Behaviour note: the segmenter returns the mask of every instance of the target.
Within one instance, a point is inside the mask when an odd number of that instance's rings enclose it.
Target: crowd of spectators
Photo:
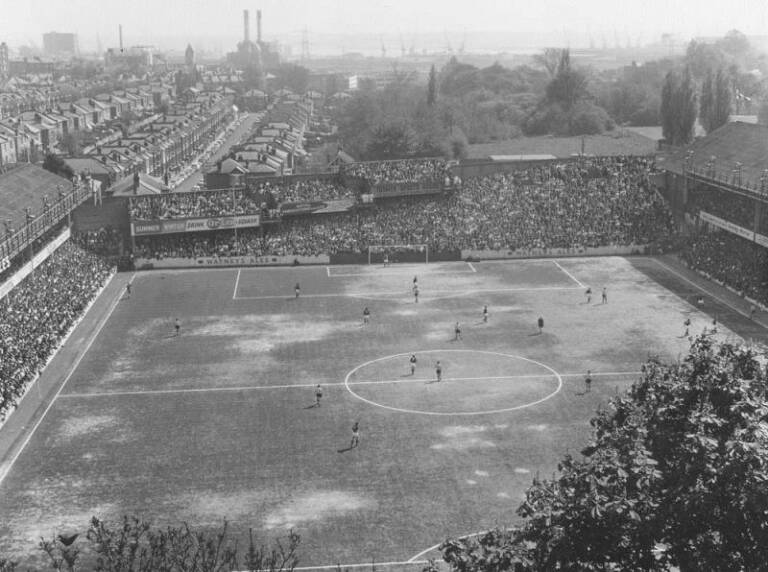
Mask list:
[[[439,159],[429,159],[425,160],[415,159],[408,160],[380,161],[354,163],[345,167],[343,172],[347,177],[360,178],[366,180],[373,185],[384,183],[431,183],[438,182],[442,184],[450,175],[446,161]]]
[[[285,184],[266,181],[247,189],[207,191],[184,193],[174,193],[155,196],[131,197],[129,205],[130,217],[135,220],[150,220],[259,214],[265,207],[272,208],[283,202],[327,201],[353,198],[353,191],[329,179],[309,179],[293,181]]]
[[[705,190],[697,190],[689,193],[689,200],[693,208],[697,211],[701,210],[729,221],[749,230],[754,229],[756,204],[754,199],[734,193],[709,188]]]
[[[152,220],[203,217],[212,217],[251,214],[259,213],[263,205],[267,200],[263,193],[250,189],[245,190],[209,191],[182,193],[173,193],[156,196],[144,196],[131,198],[129,204],[129,212],[132,220]]]
[[[63,245],[0,301],[0,422],[6,417],[58,347],[64,337],[106,281],[112,269],[101,257],[86,251],[71,242]]]
[[[753,299],[764,305],[768,305],[768,249],[743,238],[725,231],[717,231],[709,233],[703,232],[689,238],[680,253],[681,257],[689,266],[706,274],[740,293]]]
[[[78,233],[74,235],[74,239],[81,247],[90,252],[106,257],[120,256],[123,252],[123,234],[117,229],[110,227],[103,227],[96,231],[87,231]]]
[[[248,232],[238,231],[236,239],[232,231],[181,237],[142,238],[137,240],[137,257],[263,255],[306,255],[366,252],[370,245],[403,244],[426,244],[433,250],[567,248],[649,244],[668,235],[673,227],[671,215],[663,201],[651,186],[648,177],[654,171],[651,159],[621,157],[596,159],[581,163],[565,163],[472,179],[455,192],[424,197],[411,197],[386,200],[352,214],[286,217],[280,224]]]
[[[327,201],[353,198],[354,194],[352,190],[345,187],[334,179],[306,179],[292,181],[286,184],[272,184],[268,182],[261,183],[258,187],[259,191],[271,193],[277,203],[292,202]]]

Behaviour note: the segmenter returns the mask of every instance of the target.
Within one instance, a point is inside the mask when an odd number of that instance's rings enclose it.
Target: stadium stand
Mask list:
[[[10,292],[0,303],[0,422],[6,417],[54,353],[63,339],[105,283],[112,270],[101,258],[68,241],[53,253],[49,258]]]
[[[457,249],[512,249],[645,244],[669,235],[672,227],[670,213],[647,181],[655,166],[650,159],[618,157],[591,160],[583,163],[561,163],[470,180],[453,193],[427,197],[405,197],[383,201],[354,215],[346,214],[286,218],[279,224],[264,230],[239,231],[236,239],[232,232],[185,237],[169,236],[136,239],[136,257],[162,258],[183,254],[187,256],[292,255],[334,254],[342,252],[363,253],[371,245],[402,244],[426,244],[434,251]],[[211,212],[207,205],[200,209],[196,207],[185,212]]]
[[[680,254],[683,261],[691,267],[763,305],[768,305],[768,249],[728,232],[717,232],[696,234],[687,240]]]

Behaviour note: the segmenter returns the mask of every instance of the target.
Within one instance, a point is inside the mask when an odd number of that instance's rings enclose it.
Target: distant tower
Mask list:
[[[257,43],[260,47],[262,43],[262,17],[261,10],[257,10]]]
[[[190,43],[188,45],[185,52],[185,64],[188,69],[194,67],[194,51]]]
[[[120,23],[119,28],[119,47],[121,54],[123,51],[123,39],[122,26]]]
[[[249,13],[248,9],[243,11],[244,27],[244,43],[248,43],[250,41],[249,24]]]

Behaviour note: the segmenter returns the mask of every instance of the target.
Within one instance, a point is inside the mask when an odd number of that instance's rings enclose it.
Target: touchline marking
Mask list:
[[[583,284],[577,279],[568,271],[560,265],[557,261],[558,260],[552,260],[553,263],[563,272],[570,278],[578,284],[580,288],[585,288],[585,285]]]
[[[238,269],[235,283],[234,288],[233,295],[232,299],[234,300],[238,299],[237,297],[238,287],[241,275],[241,269]]]
[[[229,392],[310,388],[316,387],[317,383],[307,383],[305,384],[286,384],[263,386],[240,386],[168,389],[142,390],[131,390],[108,392],[74,393],[62,393],[59,398],[83,398],[155,395]],[[414,379],[408,378],[406,379],[374,380],[366,380],[347,382],[330,382],[320,384],[325,387],[341,386],[402,384],[434,382],[434,378],[422,378]],[[512,380],[555,377],[555,374],[535,374],[500,376],[454,378],[444,378],[441,383],[452,381],[490,381],[506,379]],[[591,373],[592,377],[602,377],[640,375],[640,371],[624,371],[622,372],[613,372]],[[564,378],[577,377],[583,377],[585,373],[568,373],[559,375]],[[473,350],[448,350],[452,351],[475,351]]]
[[[418,560],[418,559],[427,554],[433,551],[438,549],[443,543],[441,542],[419,553],[406,562],[410,564],[415,564],[422,561]],[[458,541],[459,540],[480,536],[491,531],[488,530],[479,532],[473,533],[458,537]]]
[[[471,262],[467,262],[467,264],[472,271],[473,273],[477,273],[477,271]]]
[[[31,440],[36,431],[60,395],[63,389],[97,338],[106,323],[122,298],[123,292],[119,288],[117,294],[105,316],[102,318],[97,327],[93,332],[84,349],[77,358],[71,367],[66,377],[38,420],[27,435],[19,449],[10,460],[5,467],[0,468],[0,485],[2,483],[11,470],[15,463]],[[132,283],[136,276],[135,271],[130,280]]]
[[[453,290],[430,290],[429,294],[433,293],[438,294],[450,294],[454,297],[469,295],[477,293],[529,292],[542,291],[558,291],[577,290],[582,287],[544,287],[522,288],[487,289]],[[350,297],[368,299],[373,299],[381,297],[400,296],[404,296],[403,290],[395,291],[361,292],[310,294],[302,294],[301,298],[319,298]],[[291,298],[291,295],[287,294],[283,295],[243,296],[238,296],[235,300],[258,300],[281,299]],[[425,299],[428,300],[432,297],[427,295]]]
[[[747,316],[747,314],[741,311],[741,310],[725,300],[707,290],[698,284],[694,282],[665,264],[654,258],[650,259],[666,270],[671,273],[700,290],[721,303],[735,311],[740,315]]]

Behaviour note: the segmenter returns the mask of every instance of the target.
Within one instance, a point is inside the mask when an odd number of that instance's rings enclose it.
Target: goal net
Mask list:
[[[417,244],[411,245],[399,244],[397,245],[370,245],[368,249],[368,264],[385,264],[385,258],[388,263],[429,263],[429,250],[427,244]]]

